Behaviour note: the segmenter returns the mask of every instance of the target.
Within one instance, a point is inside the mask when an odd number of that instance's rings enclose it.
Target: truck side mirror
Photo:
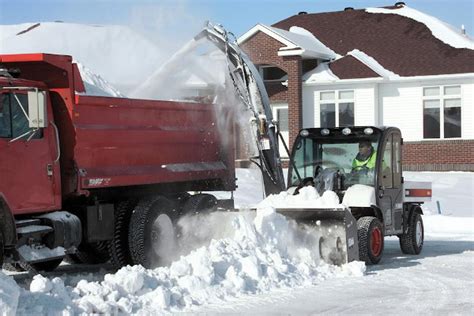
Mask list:
[[[28,91],[28,103],[29,127],[32,128],[43,128],[47,127],[48,123],[47,117],[46,96],[45,92],[36,90],[37,91]]]

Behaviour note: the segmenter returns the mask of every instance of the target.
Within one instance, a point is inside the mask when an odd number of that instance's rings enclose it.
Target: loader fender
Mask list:
[[[407,233],[410,221],[410,220],[414,214],[417,214],[424,215],[421,207],[419,204],[411,203],[406,203],[404,204],[403,223],[403,233]]]
[[[17,241],[16,228],[15,221],[4,195],[0,191],[0,230],[3,235],[3,242],[6,247],[15,245]]]

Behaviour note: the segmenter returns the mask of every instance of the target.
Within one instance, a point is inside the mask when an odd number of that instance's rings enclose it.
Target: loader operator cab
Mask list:
[[[393,187],[392,182],[401,182],[400,149],[400,136],[398,142],[392,142],[392,134],[399,134],[399,130],[392,128],[388,129],[372,127],[346,127],[344,128],[314,128],[301,130],[294,144],[288,176],[288,187],[301,186],[302,180],[312,179],[315,186],[320,194],[327,190],[335,191],[341,198],[346,190],[352,185],[361,184],[373,187],[377,190],[386,186]],[[397,148],[392,149],[392,143],[397,143]],[[392,165],[392,160],[398,163]],[[370,147],[365,149],[361,147]]]

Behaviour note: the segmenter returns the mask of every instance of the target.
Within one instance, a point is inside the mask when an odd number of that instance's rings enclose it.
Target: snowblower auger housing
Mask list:
[[[374,264],[379,262],[382,256],[384,244],[384,236],[395,235],[399,236],[402,252],[410,254],[419,254],[423,244],[423,228],[421,203],[431,200],[431,182],[405,182],[402,175],[402,139],[400,129],[392,127],[382,127],[364,126],[362,127],[315,128],[301,130],[293,145],[288,176],[288,188],[306,185],[314,185],[320,196],[327,190],[335,191],[345,209],[290,209],[277,211],[287,216],[294,218],[299,222],[313,222],[322,228],[322,236],[328,235],[334,236],[320,242],[320,254],[330,253],[326,246],[336,249],[338,255],[345,257],[340,263],[358,259]],[[327,256],[322,256],[323,259],[332,263],[336,261]],[[358,244],[358,255],[351,247]]]

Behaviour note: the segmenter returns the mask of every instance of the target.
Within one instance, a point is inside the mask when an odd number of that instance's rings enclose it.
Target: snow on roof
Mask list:
[[[298,48],[304,50],[303,55],[307,54],[311,56],[324,58],[331,59],[336,58],[336,53],[323,44],[313,35],[308,31],[302,28],[298,27],[293,27],[288,31],[273,27],[262,25],[295,45],[293,47],[289,47],[281,48],[280,51],[291,50]]]
[[[361,51],[357,49],[355,49],[351,51],[346,55],[350,55],[357,59],[375,72],[381,76],[390,79],[399,78],[401,77],[397,74],[384,68],[379,62],[372,57]]]
[[[325,62],[318,65],[317,67],[303,75],[303,81],[306,83],[329,82],[340,80],[330,69],[329,67],[329,63]]]
[[[238,43],[241,44],[254,35],[258,30],[272,37],[286,45],[287,46],[281,48],[278,53],[279,56],[289,56],[298,55],[328,59],[333,59],[337,57],[337,54],[332,50],[321,42],[308,31],[299,27],[294,27],[289,31],[278,28],[265,25],[260,23],[239,38]]]
[[[452,26],[436,18],[406,6],[394,9],[378,8],[367,8],[365,12],[371,13],[392,14],[396,14],[407,17],[424,24],[429,28],[434,36],[443,42],[455,48],[463,48],[474,49],[474,41],[466,35],[462,34]]]

